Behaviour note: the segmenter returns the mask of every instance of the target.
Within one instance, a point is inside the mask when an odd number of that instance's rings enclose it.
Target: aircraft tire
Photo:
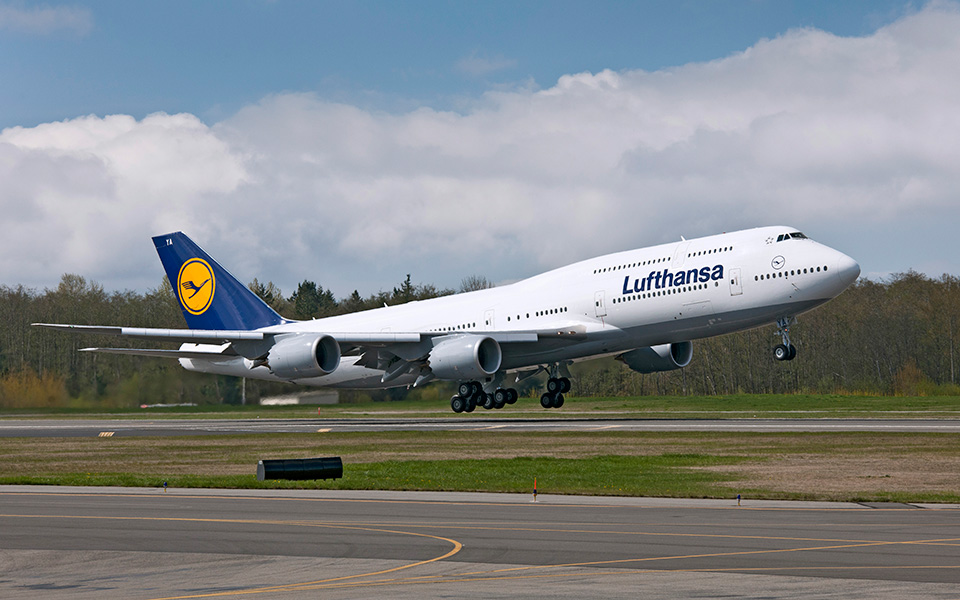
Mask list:
[[[463,397],[459,395],[454,395],[451,400],[451,406],[452,410],[456,413],[461,413],[465,410],[466,406],[466,402]]]
[[[540,399],[540,403],[542,407],[547,409],[552,408],[553,404],[553,400],[552,395],[548,393],[544,393]]]
[[[467,398],[474,394],[474,390],[472,382],[461,382],[458,386],[458,391],[460,396]]]
[[[560,392],[563,393],[568,393],[571,389],[572,385],[570,380],[565,377],[560,378],[561,387]]]
[[[559,393],[555,395],[553,402],[553,408],[559,408],[563,406],[564,402],[564,398],[563,394]]]
[[[483,408],[487,410],[494,408],[495,404],[493,394],[483,394],[484,401],[483,404]]]
[[[476,409],[477,405],[475,400],[471,397],[466,400],[466,406],[463,412],[472,413]]]
[[[786,360],[793,360],[797,355],[797,350],[795,346],[791,344],[791,345],[788,346],[788,356]]]
[[[513,404],[517,402],[519,395],[515,388],[509,388],[505,391],[507,391],[507,398],[506,400],[507,404]]]
[[[553,394],[561,391],[562,387],[562,383],[559,379],[551,377],[548,381],[546,387],[548,393]]]
[[[494,399],[496,403],[501,404],[505,404],[509,395],[507,391],[499,387],[494,393]]]
[[[789,350],[786,345],[782,344],[778,344],[774,349],[774,357],[777,361],[781,361],[788,360],[789,354]]]

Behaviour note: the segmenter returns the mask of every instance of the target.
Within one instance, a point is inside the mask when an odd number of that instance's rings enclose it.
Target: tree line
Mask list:
[[[826,305],[800,316],[790,335],[800,354],[795,361],[776,362],[771,350],[778,341],[773,325],[735,334],[695,341],[693,362],[683,370],[641,375],[610,359],[574,364],[574,396],[707,395],[742,393],[844,393],[849,394],[960,395],[957,348],[960,332],[960,279],[949,274],[934,279],[910,270],[881,281],[863,279]],[[240,403],[244,384],[237,378],[190,373],[180,368],[176,361],[80,352],[83,347],[150,346],[148,342],[105,336],[72,335],[31,327],[30,323],[43,322],[177,328],[185,326],[176,297],[166,279],[150,292],[110,292],[76,274],[66,274],[56,288],[39,291],[18,286],[0,286],[0,408],[51,406],[117,407],[159,403]],[[391,290],[363,297],[356,291],[341,300],[317,283],[305,279],[289,297],[272,283],[251,282],[249,287],[284,317],[296,319],[318,318],[490,287],[485,277],[464,278],[458,291],[413,283],[410,276]],[[294,389],[285,384],[248,380],[245,387],[248,401]],[[385,399],[403,398],[405,390],[354,394]],[[441,383],[410,393],[440,396]],[[525,394],[537,395],[536,377],[520,388]]]

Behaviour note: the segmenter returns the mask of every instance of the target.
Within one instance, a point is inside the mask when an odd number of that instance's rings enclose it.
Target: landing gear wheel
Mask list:
[[[494,409],[498,410],[504,408],[506,404],[505,401],[498,401],[495,396],[494,399]]]
[[[466,406],[466,402],[463,397],[459,395],[454,395],[451,400],[451,406],[452,410],[456,413],[461,413],[465,410]]]
[[[468,398],[474,395],[475,391],[472,382],[461,382],[458,387],[458,391],[461,396],[465,398]]]
[[[563,394],[557,393],[559,394],[556,394],[553,400],[553,408],[559,408],[563,406],[564,402],[564,398]]]
[[[483,404],[483,408],[487,410],[493,409],[495,404],[493,394],[483,394],[482,396],[484,400]]]
[[[547,409],[552,408],[553,404],[553,399],[552,395],[548,393],[544,393],[541,397],[540,402],[541,406]]]
[[[795,322],[795,318],[789,317],[779,317],[777,320],[777,330],[776,334],[780,337],[781,343],[774,348],[774,356],[777,361],[792,360],[797,356],[797,350],[790,340],[789,331],[791,324]]]
[[[571,383],[569,379],[565,377],[561,377],[559,380],[561,385],[560,393],[568,393],[571,389]]]
[[[508,396],[507,391],[499,387],[494,393],[494,398],[495,402],[502,405],[506,404]]]
[[[477,405],[475,400],[472,396],[466,400],[466,406],[464,411],[468,413],[472,413],[476,409]]]
[[[562,391],[562,384],[560,379],[550,377],[552,378],[548,379],[546,388],[548,393],[553,394],[557,393]]]
[[[507,392],[507,398],[506,400],[507,404],[513,404],[517,402],[519,395],[516,389],[510,388],[506,390]]]
[[[789,360],[790,352],[787,346],[783,344],[778,344],[774,349],[774,358],[779,361]]]

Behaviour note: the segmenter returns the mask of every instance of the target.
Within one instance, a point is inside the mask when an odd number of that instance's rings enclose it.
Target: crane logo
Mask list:
[[[184,263],[179,272],[176,292],[185,310],[191,314],[196,315],[203,314],[209,307],[213,299],[215,288],[215,277],[211,267],[207,262],[199,258],[192,258]]]

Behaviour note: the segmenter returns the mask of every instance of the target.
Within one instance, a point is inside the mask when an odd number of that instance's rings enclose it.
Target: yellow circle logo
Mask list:
[[[212,269],[206,261],[198,258],[192,258],[184,263],[180,270],[177,285],[178,296],[185,309],[193,315],[200,315],[208,309],[214,296],[215,278]]]

